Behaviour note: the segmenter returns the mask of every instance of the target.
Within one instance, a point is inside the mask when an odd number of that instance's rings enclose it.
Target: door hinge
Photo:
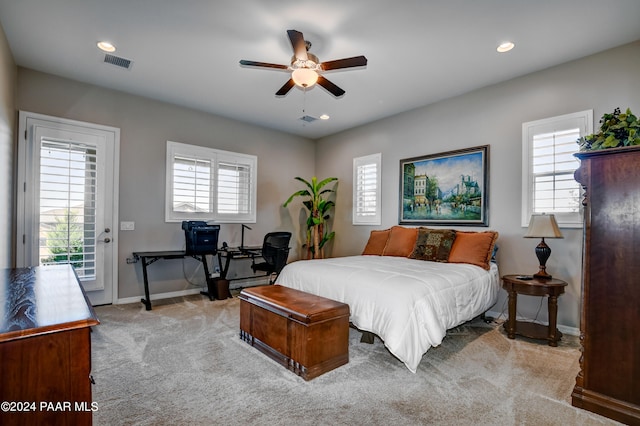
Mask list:
[[[23,234],[22,239],[23,245],[26,244],[26,236],[27,235]]]
[[[25,181],[23,184],[23,192],[27,192],[27,184]]]

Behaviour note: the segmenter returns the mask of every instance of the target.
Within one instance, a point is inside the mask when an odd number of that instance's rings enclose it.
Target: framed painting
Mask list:
[[[489,160],[489,145],[475,147],[400,160],[400,183],[399,224],[412,225],[437,225],[488,226]]]

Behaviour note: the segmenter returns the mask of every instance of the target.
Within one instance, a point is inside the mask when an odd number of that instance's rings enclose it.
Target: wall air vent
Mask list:
[[[300,117],[300,120],[304,121],[308,123],[309,123],[313,122],[317,120],[317,118],[307,115]]]
[[[131,69],[132,63],[132,61],[124,58],[119,57],[114,55],[106,54],[104,60],[105,63],[108,63],[128,70]]]

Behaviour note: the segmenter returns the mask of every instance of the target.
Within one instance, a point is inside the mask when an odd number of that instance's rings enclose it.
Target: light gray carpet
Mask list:
[[[153,311],[145,311],[141,304],[107,306],[95,308],[101,323],[92,334],[93,375],[96,381],[92,395],[99,408],[94,414],[94,423],[98,425],[343,425],[410,425],[423,424],[448,425],[608,425],[616,422],[570,406],[570,396],[578,369],[579,350],[576,337],[567,336],[558,348],[520,339],[509,340],[500,326],[475,321],[451,330],[441,346],[430,349],[424,356],[415,375],[390,354],[377,338],[373,345],[360,343],[358,331],[350,330],[349,363],[308,382],[295,375],[239,339],[239,302],[237,298],[211,302],[204,296],[191,296],[155,302]]]

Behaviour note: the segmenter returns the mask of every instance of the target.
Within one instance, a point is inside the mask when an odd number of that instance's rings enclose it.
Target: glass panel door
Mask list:
[[[73,266],[92,305],[110,304],[117,299],[115,284],[117,277],[117,229],[113,229],[113,224],[117,223],[119,132],[117,128],[21,111],[19,120],[20,124],[18,147],[18,172],[16,262],[16,267],[29,267],[41,265],[69,264]]]

